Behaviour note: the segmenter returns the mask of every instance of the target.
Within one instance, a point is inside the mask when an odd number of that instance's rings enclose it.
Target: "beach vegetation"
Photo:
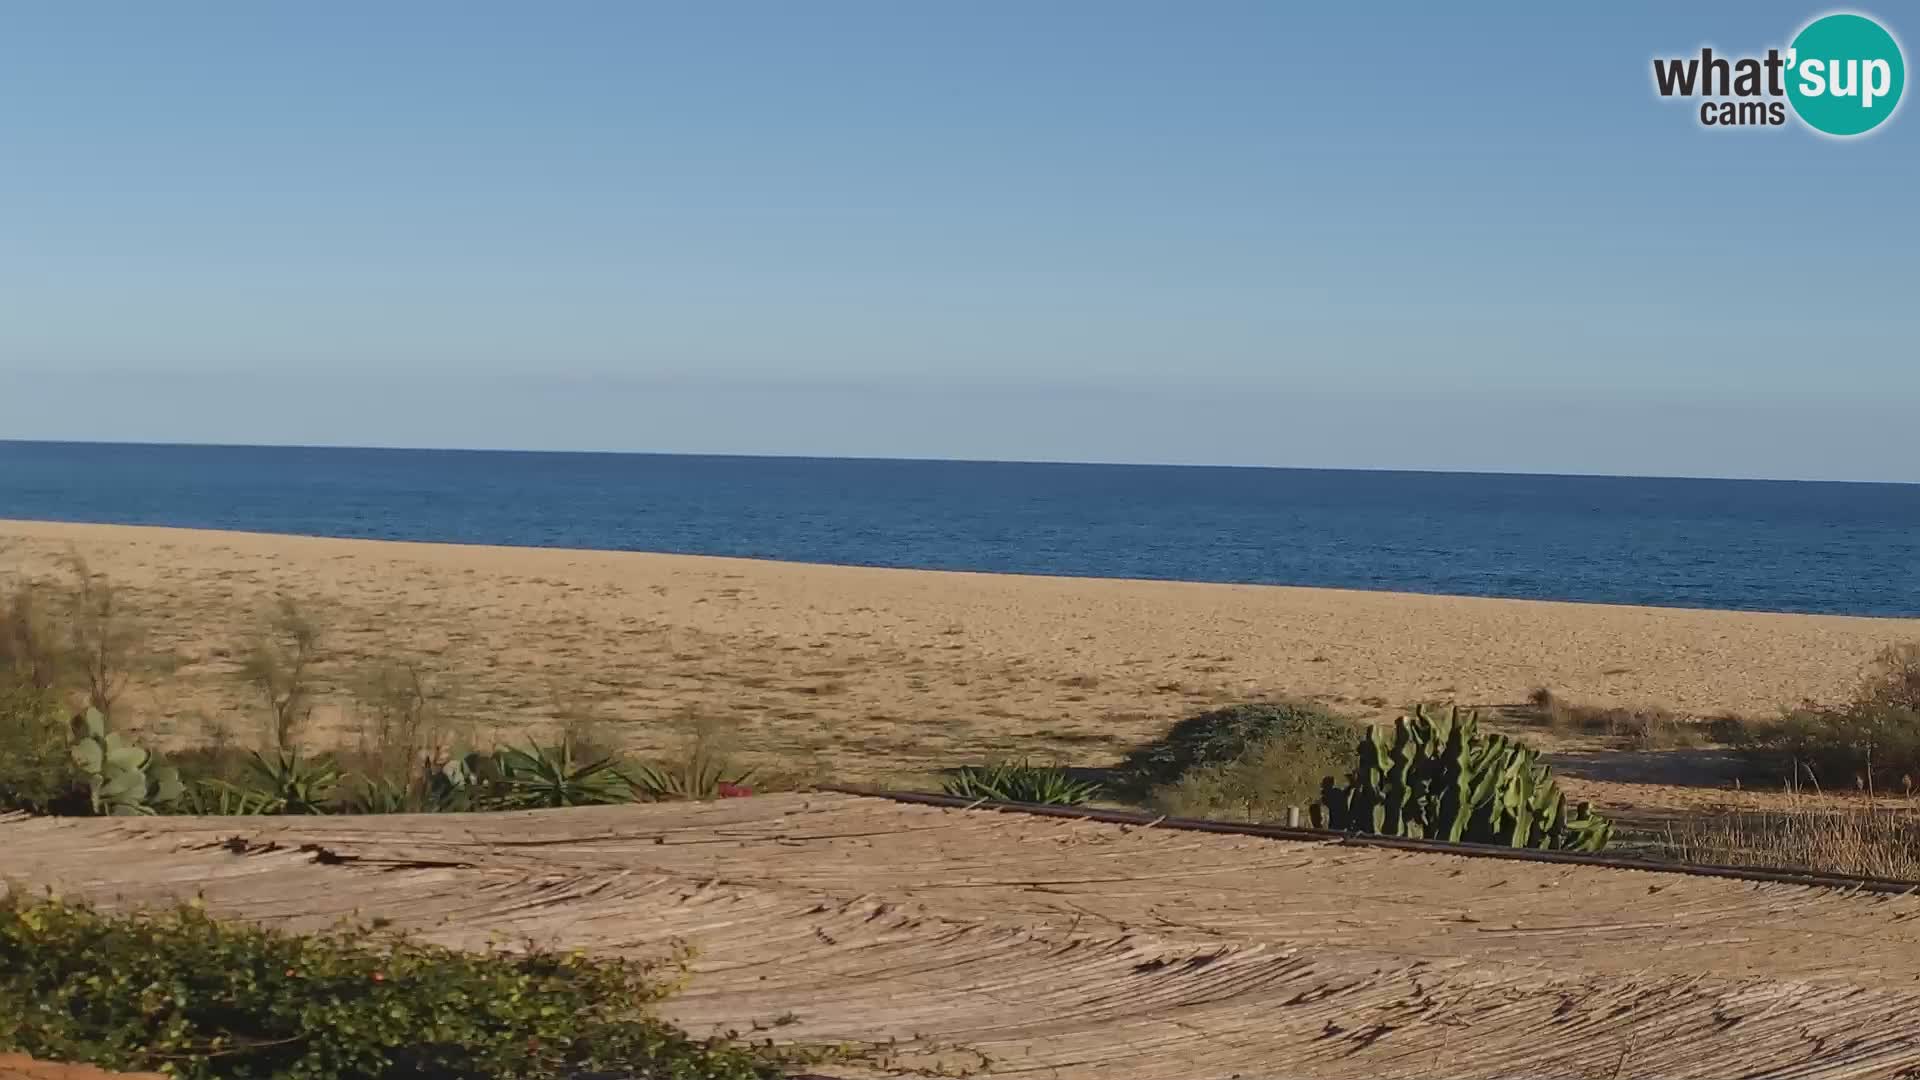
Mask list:
[[[484,779],[492,789],[486,801],[502,809],[531,809],[608,804],[631,801],[617,758],[609,757],[586,759],[577,754],[571,742],[565,740],[553,745],[529,744],[526,748],[502,747],[490,755],[469,755],[469,760],[482,763]]]
[[[1714,740],[1715,728],[1658,707],[1633,707],[1576,703],[1542,686],[1529,696],[1529,705],[1533,719],[1556,734],[1587,735],[1612,739],[1624,749],[1647,751],[1697,747]]]
[[[287,751],[297,748],[301,732],[312,715],[314,689],[314,669],[322,654],[323,633],[320,624],[292,596],[280,595],[265,618],[257,636],[243,648],[242,673],[268,707],[272,750]]]
[[[1130,751],[1118,768],[1130,789],[1139,794],[1176,783],[1194,773],[1263,758],[1268,747],[1293,748],[1304,757],[1302,773],[1314,773],[1303,790],[1302,805],[1313,800],[1324,772],[1317,772],[1319,758],[1330,755],[1338,759],[1349,757],[1358,728],[1317,704],[1287,701],[1239,703],[1199,713],[1176,722],[1165,734]]]
[[[756,770],[739,766],[710,733],[703,732],[678,756],[652,761],[635,761],[620,770],[634,797],[640,801],[706,800],[750,796],[759,780]]]
[[[1850,700],[1834,705],[1806,704],[1773,720],[1747,723],[1727,732],[1731,743],[1746,754],[1751,772],[1821,789],[1905,793],[1920,788],[1920,643],[1889,646],[1872,660]]]
[[[0,678],[0,810],[23,810],[39,813],[86,812],[87,804],[80,787],[81,781],[72,754],[70,729],[53,691],[25,679]]]
[[[1903,881],[1920,881],[1920,818],[1911,807],[1866,800],[1849,806],[1796,793],[1780,808],[1681,817],[1667,825],[1655,838],[1656,854],[1684,862],[1726,866],[1795,869]]]
[[[352,771],[406,788],[419,785],[424,773],[422,766],[451,758],[457,741],[449,691],[431,669],[416,659],[398,656],[381,659],[362,672],[353,684],[357,718],[355,745],[351,748]]]
[[[212,816],[257,816],[277,813],[279,809],[270,793],[215,777],[197,777],[183,783],[185,789],[177,806],[178,812],[189,815]]]
[[[1026,758],[976,766],[964,766],[954,770],[943,782],[943,792],[956,797],[989,801],[1061,806],[1080,806],[1099,798],[1103,788],[1097,781],[1078,779],[1066,769],[1052,765],[1036,765]]]
[[[120,816],[152,814],[178,803],[186,791],[175,768],[160,761],[151,751],[108,729],[106,717],[98,708],[90,705],[74,723],[74,735],[70,754],[87,789],[89,804],[94,814]]]
[[[1389,726],[1372,726],[1358,743],[1359,760],[1345,785],[1326,780],[1316,822],[1335,829],[1403,837],[1559,850],[1600,851],[1611,840],[1612,824],[1584,803],[1570,805],[1538,752],[1509,736],[1480,731],[1476,712],[1452,706],[1418,707]]]
[[[283,748],[270,753],[252,751],[249,756],[252,783],[248,789],[263,797],[266,803],[262,813],[289,815],[310,815],[327,813],[334,805],[335,795],[342,778],[342,771],[337,762],[327,756],[308,756],[296,748]]]
[[[1134,791],[1151,807],[1173,816],[1257,822],[1285,822],[1305,813],[1320,799],[1323,780],[1350,772],[1357,758],[1358,726],[1316,705],[1281,702],[1241,704],[1205,712],[1176,723],[1165,736],[1133,751],[1122,766]]]
[[[44,588],[36,582],[18,584],[0,605],[0,676],[9,685],[21,685],[41,692],[52,691],[60,685],[64,664],[64,652]]]
[[[10,685],[21,684],[43,691],[57,691],[64,702],[69,696],[109,717],[140,660],[141,633],[126,612],[116,587],[103,575],[95,573],[76,552],[62,560],[65,576],[53,582],[18,583],[0,603],[0,678]]]
[[[83,686],[86,706],[109,718],[132,673],[142,635],[128,617],[117,589],[105,575],[94,573],[84,559],[74,552],[66,559],[70,578],[65,598],[66,627],[68,631],[67,652]]]
[[[341,1080],[515,1078],[538,1080],[594,1074],[702,1080],[745,1080],[779,1075],[776,1054],[728,1042],[696,1040],[656,1018],[651,1011],[684,977],[684,952],[651,963],[529,948],[457,950],[432,945],[376,925],[345,925],[309,936],[214,918],[193,904],[155,912],[114,914],[55,898],[31,898],[16,891],[0,896],[0,1051],[121,1070],[153,1070],[186,1080]]]

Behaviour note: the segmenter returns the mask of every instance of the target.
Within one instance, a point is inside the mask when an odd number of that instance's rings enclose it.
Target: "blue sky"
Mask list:
[[[1872,137],[1840,143],[1798,129],[1703,131],[1689,105],[1653,96],[1651,57],[1780,47],[1821,7],[1777,4],[1328,4],[969,0],[965,3],[100,3],[72,0],[0,10],[0,437],[1026,458],[1920,480],[1920,457],[1899,451],[1920,394],[1915,302],[1920,121],[1909,106]],[[1920,13],[1872,8],[1897,34],[1920,35]]]

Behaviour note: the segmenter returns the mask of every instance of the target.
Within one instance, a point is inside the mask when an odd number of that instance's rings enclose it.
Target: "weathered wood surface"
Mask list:
[[[665,1012],[694,1030],[755,1030],[790,1040],[899,1041],[898,1063],[1045,1077],[1887,1077],[1920,1070],[1920,899],[1580,866],[1555,866],[1154,830],[818,794],[519,814],[289,819],[0,819],[0,879],[129,906],[200,894],[215,911],[304,928],[378,915],[455,946],[524,939],[616,953],[657,954],[677,939],[698,948],[694,979]]]

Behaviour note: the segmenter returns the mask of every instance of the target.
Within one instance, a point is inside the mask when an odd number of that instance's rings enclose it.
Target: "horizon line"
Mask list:
[[[870,455],[826,455],[801,453],[695,452],[663,450],[611,450],[334,444],[330,443],[259,443],[121,440],[103,439],[28,439],[0,436],[0,445],[140,447],[251,450],[326,450],[386,453],[531,454],[591,456],[670,457],[741,460],[1055,466],[1101,468],[1198,469],[1405,475],[1517,477],[1556,479],[1661,480],[1772,484],[1818,484],[1887,487],[1917,487],[1920,481],[1866,480],[1801,477],[1712,476],[1685,474],[1636,474],[1601,472],[1531,472],[1519,470],[1426,469],[1414,467],[1307,466],[1075,459],[954,458]]]

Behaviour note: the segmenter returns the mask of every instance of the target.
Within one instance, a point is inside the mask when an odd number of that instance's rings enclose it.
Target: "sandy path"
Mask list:
[[[914,806],[841,795],[783,795],[720,802],[513,814],[311,819],[0,819],[0,862],[13,882],[124,904],[154,903],[198,891],[214,911],[314,929],[353,913],[381,915],[450,945],[476,947],[494,938],[651,956],[678,939],[698,949],[693,981],[666,1014],[695,1030],[733,1030],[802,1041],[898,1042],[892,1064],[1055,1078],[1253,1077],[1882,1077],[1920,1068],[1920,1037],[1910,1019],[1920,1000],[1920,900],[1820,888],[1197,834]]]
[[[138,681],[128,700],[154,738],[181,743],[204,735],[205,717],[252,735],[260,713],[236,675],[238,650],[275,592],[296,596],[329,624],[332,654],[320,670],[329,690],[315,722],[332,736],[355,721],[350,686],[373,661],[396,655],[424,658],[474,724],[509,737],[571,711],[600,715],[635,749],[671,743],[696,719],[730,724],[743,750],[819,762],[844,779],[881,779],[1003,751],[1099,763],[1200,706],[1263,695],[1313,696],[1355,714],[1374,714],[1420,698],[1511,704],[1543,684],[1579,701],[1664,705],[1681,711],[1765,713],[1805,698],[1842,695],[1867,659],[1890,641],[1920,639],[1920,620],[1660,609],[1294,588],[901,571],[633,553],[395,543],[148,528],[0,521],[0,579],[48,576],[71,550],[116,581],[168,671]]]

